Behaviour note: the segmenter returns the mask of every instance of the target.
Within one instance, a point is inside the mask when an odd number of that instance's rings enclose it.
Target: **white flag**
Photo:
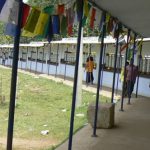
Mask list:
[[[0,16],[0,21],[7,23],[17,24],[16,25],[18,24],[18,19],[19,7],[19,3],[15,0],[6,0],[6,1],[1,11]]]

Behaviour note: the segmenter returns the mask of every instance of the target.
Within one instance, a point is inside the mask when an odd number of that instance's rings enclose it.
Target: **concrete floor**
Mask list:
[[[120,102],[119,101],[116,105],[115,112],[115,124],[116,126],[112,129],[98,129],[97,132],[98,137],[91,137],[93,131],[90,125],[85,126],[85,127],[76,133],[73,138],[73,145],[72,150],[150,150],[150,98],[140,98],[136,99],[132,98],[131,105],[127,105],[125,100],[124,107],[124,111],[122,112],[119,111],[120,106]],[[66,142],[57,148],[56,150],[67,150],[68,148],[68,141],[66,141]]]

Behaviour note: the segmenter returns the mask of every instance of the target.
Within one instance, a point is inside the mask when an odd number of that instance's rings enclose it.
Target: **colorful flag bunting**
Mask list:
[[[93,29],[94,28],[94,24],[96,13],[96,9],[94,8],[92,8],[92,11],[90,21],[90,28]]]
[[[18,24],[18,17],[19,7],[19,3],[17,1],[13,0],[7,0],[4,5],[1,11],[0,16],[0,21],[7,23],[17,24],[16,25]]]
[[[26,4],[23,4],[23,9],[22,22],[22,27],[24,27],[26,23],[29,13],[30,9],[30,6]]]
[[[17,32],[16,28],[17,30],[17,25],[11,23],[7,23],[6,26],[5,30],[5,34],[11,36],[15,37],[16,35],[16,30]]]
[[[6,1],[7,0],[1,0],[0,3],[0,13],[2,9]]]
[[[62,5],[58,5],[57,12],[58,15],[60,15],[64,14],[64,10],[65,10],[64,4],[60,4]]]
[[[39,17],[38,20],[38,21],[35,28],[34,33],[36,35],[43,35],[44,31],[45,28],[48,21],[49,15],[45,13],[41,12]]]
[[[89,18],[89,14],[91,6],[88,2],[87,0],[84,0],[84,16],[82,22],[82,26],[84,27],[87,23],[87,19]]]
[[[34,33],[35,28],[39,18],[41,11],[35,8],[32,8],[31,12],[29,16],[26,24],[24,28],[25,30],[30,32],[33,33]]]
[[[60,22],[59,15],[54,15],[53,14],[52,19],[53,33],[54,34],[60,34]]]

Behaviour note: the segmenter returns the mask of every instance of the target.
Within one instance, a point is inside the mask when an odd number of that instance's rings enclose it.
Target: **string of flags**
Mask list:
[[[93,30],[94,28],[96,17],[97,10],[92,4],[87,1],[89,0],[83,0],[83,10],[82,7],[81,0],[77,0],[74,2],[71,1],[71,5],[69,6],[65,4],[58,4],[56,8],[54,5],[51,5],[47,6],[43,9],[41,9],[30,6],[27,4],[23,3],[22,16],[22,24],[21,26],[22,30],[21,35],[27,37],[38,37],[48,39],[49,42],[53,39],[54,35],[71,36],[73,35],[73,25],[82,19],[82,24],[83,28],[87,23],[89,23],[89,27]],[[19,4],[20,3],[16,0],[1,0],[0,3],[0,21],[5,22],[6,24],[5,33],[6,35],[15,36],[18,22]],[[106,20],[104,23],[104,19],[103,13],[102,13],[99,25],[99,30],[101,33],[103,23],[107,24],[106,25],[106,27],[107,35],[111,35],[115,38],[116,38],[118,29],[119,28],[121,34],[123,32],[122,25],[118,26],[118,21],[109,14],[107,12],[106,16]]]
[[[24,3],[23,2],[22,19],[22,36],[31,37],[36,37],[47,38],[50,42],[55,34],[56,34],[64,36],[69,35],[70,37],[73,33],[73,27],[75,19],[75,17],[79,18],[82,14],[81,9],[81,2],[80,0],[76,0],[76,2],[72,4],[68,9],[65,5],[66,4],[58,4],[56,8],[52,5],[48,6],[43,9],[42,10],[38,8],[32,7]],[[15,33],[17,26],[18,22],[19,2],[15,0],[1,0],[0,3],[0,21],[4,22],[6,23],[6,27],[5,32],[6,35],[15,36],[16,32]],[[89,4],[87,0],[84,0],[84,11],[84,15],[87,17],[91,15],[89,12],[90,12],[91,5]],[[91,22],[91,26],[93,29],[94,23],[94,14],[96,14],[96,9],[94,13],[92,10]]]

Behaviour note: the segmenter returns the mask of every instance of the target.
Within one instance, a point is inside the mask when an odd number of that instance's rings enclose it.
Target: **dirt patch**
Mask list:
[[[16,138],[14,139],[13,140],[13,148],[14,146],[13,150],[38,150],[50,148],[50,147],[55,145],[59,142],[57,141],[55,141],[51,139],[41,139],[37,140],[31,139],[30,140],[24,139],[20,139]],[[0,138],[0,147],[5,148],[6,146],[6,138]]]

